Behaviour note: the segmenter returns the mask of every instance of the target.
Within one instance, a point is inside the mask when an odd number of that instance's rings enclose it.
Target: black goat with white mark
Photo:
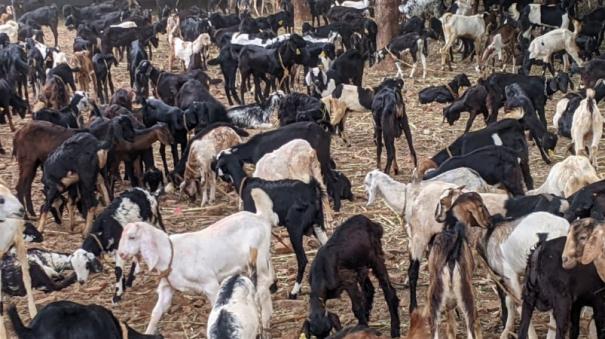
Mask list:
[[[320,184],[312,178],[309,183],[291,179],[272,181],[254,177],[247,177],[240,164],[232,162],[228,164],[228,174],[223,177],[233,184],[243,202],[243,210],[256,213],[256,208],[251,195],[252,188],[261,188],[273,200],[273,211],[279,216],[279,224],[286,228],[297,260],[298,269],[295,284],[289,296],[290,299],[296,299],[301,287],[302,280],[306,266],[308,262],[303,245],[303,235],[309,235],[314,234],[322,246],[327,242],[327,236],[325,232],[324,215],[322,200],[325,192],[322,192]]]
[[[488,146],[476,150],[467,154],[450,158],[440,165],[436,170],[431,172],[424,176],[424,180],[430,179],[455,168],[466,167],[475,170],[488,184],[493,185],[500,184],[506,188],[508,192],[514,195],[524,195],[523,184],[523,172],[520,165],[520,158],[517,152],[506,147],[500,146]]]
[[[230,121],[237,126],[243,128],[268,128],[272,127],[270,119],[273,114],[277,112],[284,95],[282,91],[277,91],[269,96],[269,97],[265,103],[261,105],[257,104],[250,104],[241,106],[237,106],[229,108],[226,113]]]
[[[67,287],[76,282],[76,277],[74,273],[64,278],[61,273],[65,270],[72,270],[68,254],[61,253],[40,249],[31,248],[27,250],[27,255],[31,280],[32,284],[32,288],[41,290],[47,293],[57,291]],[[12,296],[25,296],[26,292],[22,278],[21,264],[19,263],[13,250],[6,254],[2,259],[0,266],[2,273],[2,292]]]
[[[426,78],[426,58],[428,55],[428,35],[425,33],[414,33],[406,33],[400,36],[395,37],[382,49],[377,52],[377,57],[378,61],[383,60],[387,55],[391,56],[394,60],[398,70],[396,77],[403,77],[403,71],[401,68],[401,63],[402,53],[407,51],[411,56],[413,60],[413,65],[409,76],[413,78],[416,68],[418,57],[420,58],[423,69],[423,79]]]
[[[309,314],[303,325],[303,333],[309,338],[314,335],[321,339],[329,336],[332,329],[340,330],[340,323],[338,315],[328,311],[325,304],[327,300],[338,298],[343,291],[347,292],[351,300],[353,312],[360,325],[367,326],[371,312],[375,290],[368,275],[370,269],[378,280],[387,302],[391,320],[391,337],[400,337],[400,323],[398,310],[399,300],[391,284],[385,264],[381,241],[383,230],[381,225],[372,221],[363,215],[357,215],[348,219],[336,229],[328,241],[318,252],[312,264],[309,280],[311,286]]]
[[[157,199],[147,191],[139,188],[133,188],[123,193],[115,199],[111,203],[95,220],[89,233],[84,240],[80,248],[75,251],[69,259],[80,283],[86,282],[90,274],[100,272],[98,258],[105,252],[115,255],[116,290],[113,299],[114,304],[120,300],[126,287],[132,286],[136,264],[132,264],[128,278],[124,280],[124,261],[116,254],[124,225],[129,223],[143,221],[158,225],[161,229],[165,231],[161,216]]]
[[[326,73],[318,67],[309,69],[305,77],[305,82],[312,90],[315,97],[324,97],[330,95],[339,84],[350,84],[358,86],[362,86],[363,74],[366,60],[358,50],[354,49],[350,49],[336,58],[336,59]]]
[[[85,92],[76,92],[70,101],[69,105],[59,111],[48,108],[43,109],[34,113],[33,120],[40,120],[47,121],[60,126],[68,128],[82,128],[84,124],[83,121],[82,113],[91,109],[91,105]]]
[[[434,86],[430,86],[423,89],[418,93],[419,101],[421,104],[425,104],[433,102],[443,103],[447,103],[452,102],[459,98],[459,89],[464,86],[465,87],[470,87],[471,84],[466,74],[462,73],[455,76],[452,81],[448,82],[446,85]]]
[[[402,132],[404,133],[410,150],[410,154],[415,168],[417,165],[417,159],[415,150],[413,145],[412,136],[405,108],[405,104],[401,93],[404,84],[402,79],[386,79],[373,91],[375,93],[372,104],[372,108],[374,124],[374,138],[377,150],[377,167],[381,168],[381,159],[383,140],[387,153],[387,160],[384,172],[388,174],[392,164],[394,169],[394,173],[398,175],[399,169],[396,158],[395,139],[401,136]]]
[[[85,337],[91,339],[121,339],[125,338],[136,339],[163,339],[162,335],[142,335],[115,317],[110,310],[98,305],[83,305],[68,301],[58,301],[46,305],[36,316],[28,328],[23,324],[15,307],[11,306],[8,312],[12,324],[18,338],[23,339],[37,338],[58,339],[73,339]]]

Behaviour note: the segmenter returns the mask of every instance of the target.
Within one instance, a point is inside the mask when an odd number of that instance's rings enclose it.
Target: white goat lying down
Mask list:
[[[257,214],[244,211],[233,214],[222,219],[200,231],[169,235],[147,223],[141,222],[128,224],[123,231],[118,250],[118,254],[125,260],[140,255],[150,269],[160,271],[161,279],[157,289],[158,299],[152,312],[150,321],[146,330],[147,334],[155,333],[162,314],[169,309],[175,291],[192,294],[204,293],[214,307],[221,283],[228,277],[246,270],[251,247],[258,250],[256,265],[258,269],[258,296],[260,300],[263,328],[270,328],[270,319],[272,312],[272,307],[269,289],[274,281],[274,273],[271,261],[270,247],[271,243],[271,228],[278,224],[278,217],[273,211],[273,203],[265,192],[260,189],[253,189],[251,194],[256,206]]]
[[[11,192],[7,185],[0,179],[0,198],[2,202],[0,205],[0,259],[14,245],[17,251],[17,257],[21,265],[22,270],[23,282],[27,293],[28,307],[31,318],[35,317],[37,312],[32,293],[30,271],[23,236],[24,227],[25,223],[23,219],[25,211],[22,205],[19,201]],[[8,338],[4,324],[3,314],[0,309],[0,338]],[[1,282],[1,275],[0,278],[0,307],[2,307]]]
[[[573,116],[571,131],[571,135],[576,155],[587,155],[595,169],[598,165],[597,158],[598,147],[603,133],[603,118],[594,98],[595,92],[593,89],[587,89],[586,96],[580,103]],[[588,147],[588,153],[586,150]]]
[[[221,284],[219,292],[219,296],[208,317],[207,332],[207,339],[214,339],[224,338],[227,332],[232,339],[255,339],[262,330],[261,317],[260,311],[261,306],[257,293],[257,274],[256,270],[257,250],[251,249],[248,276],[241,274],[236,274],[224,280]]]
[[[585,156],[569,156],[564,160],[555,164],[551,169],[544,183],[539,187],[533,190],[527,192],[527,195],[534,195],[548,193],[564,197],[568,197],[585,186],[600,180],[595,169],[590,162]]]

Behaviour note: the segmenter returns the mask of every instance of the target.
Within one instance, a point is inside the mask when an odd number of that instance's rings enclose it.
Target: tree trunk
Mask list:
[[[294,9],[295,30],[302,27],[303,22],[312,20],[311,19],[310,11],[307,0],[292,0]]]
[[[376,0],[376,21],[378,25],[377,48],[380,49],[384,48],[398,32],[398,23],[399,15],[398,6],[401,1],[395,0]]]

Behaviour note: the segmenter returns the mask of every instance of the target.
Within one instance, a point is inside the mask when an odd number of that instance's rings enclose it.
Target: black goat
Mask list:
[[[574,220],[591,217],[600,220],[605,220],[605,181],[601,180],[588,185],[568,197],[568,199],[570,205],[565,217],[570,222]]]
[[[350,49],[336,58],[326,73],[317,67],[310,69],[305,78],[306,85],[312,88],[314,96],[323,97],[330,95],[339,84],[352,84],[358,86],[362,85],[365,63],[366,58],[356,49]]]
[[[502,184],[512,195],[524,195],[523,184],[523,172],[520,165],[520,156],[516,151],[502,146],[487,146],[466,154],[452,157],[444,162],[435,170],[425,175],[423,179],[426,180],[453,169],[463,167],[467,167],[476,171],[490,185]]]
[[[446,103],[453,102],[459,98],[459,89],[464,86],[465,87],[470,87],[471,84],[466,74],[462,73],[455,76],[452,81],[448,82],[446,85],[434,86],[430,86],[421,90],[418,94],[420,104],[425,104],[433,102]]]
[[[443,108],[443,117],[451,127],[458,119],[459,121],[462,112],[469,112],[469,118],[467,121],[464,132],[465,133],[469,132],[477,115],[482,114],[487,126],[487,120],[489,115],[488,110],[486,105],[487,91],[483,85],[475,85],[465,91],[461,98],[456,100],[450,105]]]
[[[48,26],[52,32],[54,37],[54,46],[57,47],[58,45],[58,23],[59,15],[57,7],[55,4],[48,6],[44,6],[31,11],[24,14],[19,18],[19,22],[27,25],[39,27],[44,26]]]
[[[571,138],[571,130],[574,114],[581,102],[586,96],[585,91],[577,93],[568,93],[557,105],[557,110],[553,119],[553,124],[556,128],[559,135],[569,138]],[[595,94],[593,98],[597,104],[605,98],[605,83],[600,83],[594,87]],[[563,113],[558,110],[562,100],[565,100]]]
[[[300,93],[292,93],[285,96],[281,101],[279,105],[278,115],[280,126],[284,126],[295,122],[308,121],[312,121],[324,126],[331,128],[330,123],[330,117],[323,104],[319,99]]]
[[[328,238],[325,232],[324,217],[322,202],[324,194],[319,183],[312,178],[308,184],[297,180],[284,180],[270,181],[254,177],[247,177],[241,166],[233,162],[228,164],[229,173],[228,178],[238,192],[243,202],[243,209],[252,212],[257,212],[251,194],[252,189],[261,187],[273,201],[273,211],[279,216],[279,225],[286,227],[296,257],[298,268],[295,285],[289,295],[289,299],[296,299],[300,291],[305,269],[308,262],[303,245],[303,235],[309,235],[314,234],[322,246],[326,243]]]
[[[101,103],[106,103],[109,98],[109,93],[114,94],[114,85],[111,76],[111,65],[118,65],[117,59],[110,53],[106,54],[96,53],[92,58],[93,66],[95,74],[96,80],[96,92],[100,99]],[[110,91],[108,93],[108,86]]]
[[[569,338],[578,339],[580,329],[579,322],[582,309],[585,305],[593,308],[593,315],[597,328],[597,332],[601,338],[605,330],[605,306],[604,299],[600,294],[605,286],[598,274],[594,264],[584,265],[578,264],[573,268],[569,270],[564,269],[562,265],[562,256],[566,241],[566,236],[547,241],[541,240],[528,258],[525,282],[522,297],[523,302],[521,319],[517,335],[519,339],[526,339],[533,311],[537,308],[540,312],[552,310],[556,324],[556,339],[565,339],[571,322]]]
[[[360,325],[367,326],[373,305],[374,288],[368,275],[370,269],[378,280],[388,306],[391,319],[391,337],[399,337],[400,333],[399,327],[400,323],[398,310],[399,300],[391,284],[385,264],[381,241],[383,230],[381,225],[372,221],[363,215],[357,215],[348,219],[336,229],[328,241],[318,252],[312,264],[309,280],[311,286],[309,316],[303,325],[303,332],[308,339],[313,335],[322,338],[328,337],[332,329],[340,330],[340,322],[337,315],[328,311],[325,306],[326,300],[338,298],[342,292],[346,291],[351,300],[352,310]]]
[[[145,51],[145,47],[140,40],[135,40],[130,43],[130,46],[127,59],[128,68],[130,79],[130,86],[133,87],[134,85],[134,81],[137,67],[142,61],[150,59]]]
[[[55,151],[50,154],[44,163],[42,181],[44,185],[45,201],[41,209],[41,215],[38,229],[42,232],[46,222],[48,212],[55,201],[62,193],[76,185],[82,204],[82,210],[86,223],[83,234],[88,234],[91,226],[97,201],[95,195],[97,183],[97,178],[106,163],[108,149],[112,143],[105,141],[100,141],[90,133],[84,132],[75,134],[63,142]],[[104,196],[108,196],[105,191]]]
[[[401,136],[402,132],[404,133],[410,150],[410,154],[415,168],[417,165],[417,159],[415,150],[413,144],[411,131],[410,129],[403,99],[401,92],[404,84],[403,80],[399,79],[386,79],[373,91],[375,93],[372,104],[372,108],[374,123],[374,139],[377,150],[377,167],[381,168],[381,158],[383,143],[383,139],[387,152],[387,160],[384,172],[388,174],[393,164],[394,173],[398,175],[399,169],[396,158],[395,139]]]
[[[220,65],[221,71],[224,81],[224,88],[229,104],[232,105],[234,99],[236,103],[241,104],[236,88],[236,75],[238,67],[238,54],[234,54],[231,44],[227,44],[221,48],[217,58],[208,60],[208,65]]]
[[[59,111],[51,109],[45,108],[34,113],[33,120],[41,120],[50,122],[57,125],[69,128],[82,128],[84,124],[82,113],[91,110],[91,107],[88,96],[83,92],[75,92],[68,106],[67,106]]]
[[[15,306],[10,307],[8,313],[18,338],[23,339],[37,338],[58,339],[75,339],[85,337],[91,339],[122,339],[126,337],[132,339],[163,339],[162,335],[142,335],[115,317],[110,310],[98,305],[83,305],[68,301],[58,301],[46,305],[31,322],[30,327],[26,327],[21,320]]]
[[[543,194],[513,197],[509,198],[505,203],[506,214],[505,217],[512,219],[518,219],[534,212],[544,211],[555,215],[562,216],[568,211],[570,205],[567,199],[548,193],[543,193]]]

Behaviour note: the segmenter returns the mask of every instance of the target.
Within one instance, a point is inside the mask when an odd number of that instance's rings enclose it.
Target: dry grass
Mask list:
[[[351,179],[356,200],[352,202],[345,202],[342,211],[336,215],[336,224],[355,214],[364,214],[382,224],[385,229],[383,244],[387,254],[387,265],[401,302],[402,333],[406,333],[409,316],[407,309],[408,291],[403,284],[408,265],[407,238],[399,217],[381,203],[367,208],[362,178],[376,165],[371,112],[351,115],[346,126],[352,145],[349,149],[338,138],[332,142],[332,153],[339,169]],[[127,290],[120,305],[111,305],[114,280],[112,258],[105,257],[105,273],[97,275],[84,286],[74,285],[58,293],[48,294],[35,292],[36,303],[41,306],[53,301],[66,299],[84,303],[96,303],[108,307],[121,319],[140,331],[145,329],[156,298],[155,291],[158,281],[157,276],[144,272],[137,277],[133,288]],[[463,132],[466,116],[453,127],[442,124],[441,105],[418,106],[416,93],[425,86],[444,83],[459,72],[465,72],[475,80],[477,76],[470,64],[456,64],[454,72],[440,72],[436,53],[438,45],[433,43],[429,66],[431,70],[427,79],[406,79],[406,106],[419,159],[430,156],[451,142]],[[272,334],[274,338],[296,338],[307,311],[308,286],[306,278],[299,300],[287,300],[287,293],[295,280],[296,262],[293,254],[277,254],[273,257],[280,289],[273,297],[274,307]],[[168,230],[173,233],[198,230],[220,218],[236,211],[235,193],[231,192],[227,196],[219,193],[217,205],[200,209],[197,205],[177,201],[175,196],[170,195],[161,199],[162,213]],[[170,311],[164,315],[160,324],[161,333],[168,338],[203,338],[210,306],[203,296],[186,296],[176,292]],[[498,303],[494,287],[484,269],[478,269],[474,275],[481,326],[485,338],[498,338],[500,333]],[[72,252],[81,245],[81,235],[70,233],[56,225],[50,225],[45,236],[46,240],[41,247]],[[16,164],[10,156],[12,137],[7,125],[1,125],[0,138],[9,155],[0,156],[0,173],[5,180],[15,182]],[[385,333],[389,332],[388,312],[382,294],[378,290],[371,319],[371,326],[379,328]],[[403,138],[396,143],[401,174],[395,179],[408,183],[413,167]],[[340,300],[330,301],[327,307],[341,316],[342,324],[355,324],[347,296]],[[532,147],[530,152],[532,173],[537,183],[542,183],[549,169],[542,161],[536,148]],[[369,86],[376,85],[386,76],[395,74],[394,67],[388,72],[367,69],[364,84]],[[154,54],[153,64],[163,67],[167,62],[167,39],[162,35],[160,48]],[[125,59],[114,71],[114,80],[118,86],[129,86]],[[60,47],[69,52],[74,33],[62,27],[60,31]],[[426,266],[421,267],[419,299],[423,305],[427,279]],[[9,303],[16,303],[23,317],[27,320],[25,298],[12,298]],[[40,207],[42,198],[40,182],[36,180],[34,187],[35,206]],[[556,160],[563,160],[569,140],[561,140]],[[548,321],[543,314],[537,321],[538,331],[543,335]],[[221,86],[211,88],[212,93],[226,104],[226,100]],[[308,240],[307,248],[311,261],[315,251],[316,242]],[[552,117],[555,101],[550,101],[547,107],[548,116]],[[218,68],[210,68],[212,77],[219,77]],[[474,128],[482,127],[483,123],[479,118]],[[463,336],[464,330],[460,324],[459,336]],[[231,191],[223,185],[220,191]],[[25,121],[18,121],[16,125],[22,125]],[[126,187],[120,185],[118,192]],[[276,248],[282,246],[274,241]]]

